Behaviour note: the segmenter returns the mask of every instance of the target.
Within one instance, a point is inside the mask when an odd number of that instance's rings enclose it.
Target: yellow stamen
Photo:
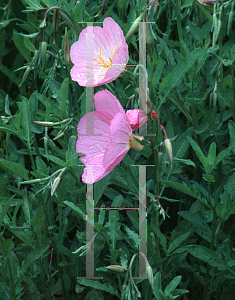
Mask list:
[[[99,49],[99,54],[96,54],[98,58],[99,59],[94,59],[96,62],[104,68],[108,69],[110,68],[112,64],[113,58],[118,48],[118,47],[117,45],[112,56],[112,58],[109,57],[108,60],[109,60],[107,64],[104,59],[102,57],[102,46],[100,46]]]

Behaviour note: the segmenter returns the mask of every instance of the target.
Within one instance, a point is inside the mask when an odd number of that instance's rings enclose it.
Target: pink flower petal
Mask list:
[[[96,111],[106,111],[110,113],[113,118],[119,112],[125,113],[125,111],[116,97],[109,91],[105,89],[96,93],[94,96],[95,104]]]
[[[107,17],[103,22],[103,28],[107,31],[108,31],[110,35],[112,35],[113,38],[116,44],[120,46],[123,43],[125,43],[125,38],[123,34],[123,32],[119,26],[111,17]]]
[[[107,146],[110,142],[109,129],[112,117],[108,112],[101,111],[97,112],[91,112],[82,117],[77,126],[78,132],[78,139],[76,145],[76,152],[80,153],[84,153],[87,155],[79,157],[82,163],[87,164],[96,156],[103,155]],[[86,127],[86,123],[88,123],[88,127]]]
[[[106,147],[106,150],[104,156],[103,165],[106,169],[111,171],[124,157],[130,148],[129,143],[129,137],[131,136],[132,132],[130,124],[128,119],[124,113],[120,113],[116,114],[111,122],[110,127],[110,136],[111,140],[110,144]]]

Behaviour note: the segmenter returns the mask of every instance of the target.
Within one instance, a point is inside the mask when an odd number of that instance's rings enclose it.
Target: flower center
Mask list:
[[[107,59],[106,60],[102,58],[102,46],[100,46],[99,49],[99,54],[96,54],[98,58],[98,59],[95,58],[94,60],[102,67],[108,70],[112,65],[113,58],[118,48],[118,46],[116,46],[116,47],[113,54],[111,58],[110,57]]]

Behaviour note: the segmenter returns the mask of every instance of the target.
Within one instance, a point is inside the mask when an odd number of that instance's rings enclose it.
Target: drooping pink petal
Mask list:
[[[110,137],[111,141],[106,148],[106,150],[104,156],[103,165],[105,169],[111,171],[124,157],[130,148],[129,141],[129,139],[132,133],[131,127],[129,121],[127,117],[124,113],[119,113],[117,114],[116,114],[111,122],[110,127]]]
[[[131,125],[132,131],[134,131],[146,123],[148,119],[146,114],[143,110],[139,109],[135,109],[131,110],[128,110],[126,113],[127,116]]]
[[[76,152],[86,154],[83,156],[79,157],[82,163],[87,164],[95,157],[104,154],[106,148],[110,141],[109,131],[110,131],[109,127],[111,122],[112,116],[108,112],[104,111],[96,111],[88,113],[82,117],[78,124],[77,128],[78,132],[78,139],[76,145]]]
[[[94,96],[95,104],[96,111],[106,111],[110,113],[113,118],[119,112],[125,113],[125,111],[116,97],[109,91],[105,89],[96,93]]]

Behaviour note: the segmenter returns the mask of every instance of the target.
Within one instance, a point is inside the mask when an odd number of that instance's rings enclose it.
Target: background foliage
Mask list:
[[[235,85],[234,74],[235,44],[234,1],[219,1],[202,5],[195,0],[173,1],[122,0],[118,1],[33,0],[11,1],[4,0],[1,7],[0,40],[0,77],[1,81],[0,98],[1,122],[0,127],[1,147],[0,170],[0,223],[1,229],[0,262],[0,299],[138,299],[234,299],[235,259],[234,246],[235,180],[234,168],[235,158]],[[138,25],[135,31],[129,31],[134,20],[150,22],[147,26],[147,54],[148,92],[154,108],[160,118],[159,123],[164,125],[173,147],[174,162],[171,170],[157,121],[153,121],[153,131],[157,133],[155,141],[156,148],[153,153],[147,144],[144,155],[131,149],[122,162],[108,175],[94,185],[94,206],[105,207],[138,207],[138,168],[130,168],[134,164],[154,164],[154,155],[158,154],[158,168],[147,167],[147,244],[148,262],[154,275],[154,280],[129,280],[131,272],[136,278],[138,271],[138,212],[133,210],[113,211],[102,210],[94,212],[95,248],[95,275],[103,280],[78,280],[77,277],[85,277],[86,205],[86,186],[81,180],[83,168],[75,149],[77,124],[86,111],[86,89],[70,79],[69,47],[77,40],[82,29],[86,27],[86,22],[101,22],[110,15],[122,28],[129,47],[129,64],[138,64],[139,57],[138,36]],[[127,68],[134,76],[127,73],[105,87],[117,97],[125,109],[138,108],[138,68]],[[126,271],[120,273],[104,268],[110,265],[121,265]],[[95,92],[102,90],[102,86],[95,88]]]

